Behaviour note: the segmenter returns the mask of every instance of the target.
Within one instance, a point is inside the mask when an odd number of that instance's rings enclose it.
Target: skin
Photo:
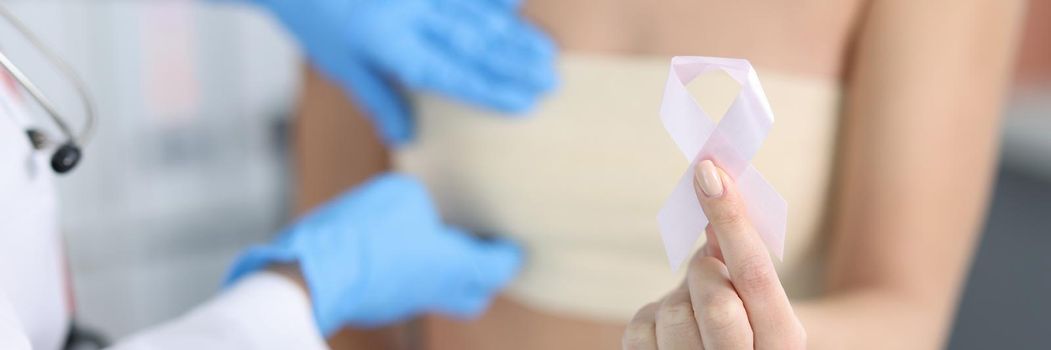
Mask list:
[[[709,241],[690,261],[685,282],[660,301],[642,307],[625,329],[622,348],[636,350],[679,349],[806,349],[806,333],[779,280],[771,258],[760,237],[747,218],[747,209],[732,179],[714,166],[710,160],[699,163],[695,185],[697,196],[710,221],[707,231]]]
[[[845,110],[840,174],[830,243],[827,279],[829,297],[795,307],[809,330],[812,348],[940,348],[945,340],[986,209],[997,158],[999,120],[1004,91],[1007,84],[1024,3],[1020,1],[939,1],[917,2],[888,0],[872,3],[866,24],[861,28],[855,62],[848,82],[850,91]]]
[[[873,0],[769,2],[765,1],[673,0],[654,7],[649,0],[621,0],[612,5],[606,0],[537,0],[528,2],[523,12],[550,33],[564,51],[618,54],[705,55],[749,58],[758,67],[827,81],[846,87],[829,218],[824,296],[813,300],[792,300],[790,306],[805,331],[808,349],[929,349],[943,346],[982,221],[996,163],[998,120],[1024,3],[1020,0],[989,1],[975,0]],[[387,157],[361,113],[333,86],[315,74],[308,75],[296,129],[300,208],[308,208],[388,167]],[[430,317],[421,325],[424,349],[460,349],[617,348],[626,325],[549,315],[498,297],[490,311],[478,321],[466,322]],[[403,328],[344,335],[336,336],[333,348],[398,348]],[[733,263],[702,255],[690,268],[702,280],[723,281],[712,285],[734,286]],[[755,345],[766,344],[758,337],[789,322],[755,322],[745,308]],[[671,288],[680,303],[695,293],[687,280],[683,287]],[[639,307],[654,312],[656,321],[660,306]],[[697,327],[702,339],[712,328]]]

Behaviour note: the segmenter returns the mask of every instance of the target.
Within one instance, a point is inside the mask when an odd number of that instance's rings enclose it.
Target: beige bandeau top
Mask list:
[[[416,175],[427,184],[447,221],[479,232],[492,233],[519,241],[529,254],[522,275],[507,289],[510,297],[539,311],[603,321],[627,321],[639,306],[657,299],[681,282],[681,274],[671,273],[659,238],[656,215],[687,164],[660,122],[658,112],[670,62],[668,58],[603,56],[564,54],[558,64],[562,81],[560,88],[526,116],[499,115],[430,96],[417,96],[418,140],[396,153],[397,169]],[[821,248],[819,234],[832,167],[840,88],[835,82],[780,74],[756,68],[777,119],[771,132],[753,163],[786,199],[790,209],[784,262],[778,266],[780,277],[793,299],[817,293],[817,272]],[[703,76],[689,87],[710,115],[722,115],[740,88],[730,77],[716,73]]]

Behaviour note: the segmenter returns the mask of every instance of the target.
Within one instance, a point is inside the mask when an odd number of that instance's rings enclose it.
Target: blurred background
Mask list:
[[[269,17],[253,8],[214,1],[7,1],[7,5],[84,76],[96,100],[101,121],[81,167],[72,175],[58,180],[63,203],[62,217],[80,321],[115,337],[177,315],[214,293],[235,253],[247,245],[271,237],[288,219],[290,196],[286,134],[289,113],[297,96],[301,62],[291,41]],[[1015,85],[1005,112],[1002,164],[986,230],[963,299],[950,347],[956,349],[1018,348],[1051,347],[1051,320],[1051,255],[1044,252],[1051,247],[1051,75],[1051,1],[1032,1]],[[79,103],[69,86],[9,26],[0,26],[0,46],[57,101],[61,110],[76,111]]]
[[[1005,112],[1000,169],[995,192],[979,250],[976,256],[955,325],[950,345],[950,349],[1020,349],[1051,348],[1051,298],[1051,255],[1044,250],[1051,247],[1051,0],[1029,1],[1029,11],[1016,73],[1016,80]]]
[[[288,187],[283,126],[296,96],[300,63],[293,43],[269,17],[252,7],[209,1],[4,1],[6,5],[79,72],[87,82],[96,101],[101,122],[85,152],[85,160],[73,175],[59,179],[63,227],[71,266],[79,320],[113,338],[178,315],[215,293],[235,254],[248,245],[271,237],[288,218]],[[0,24],[0,45],[63,109],[79,119],[79,101],[70,86],[10,26]]]

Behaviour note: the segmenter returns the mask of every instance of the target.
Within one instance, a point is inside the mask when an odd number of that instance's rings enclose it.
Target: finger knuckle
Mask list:
[[[767,257],[757,255],[743,259],[740,264],[733,279],[734,285],[738,290],[747,293],[754,293],[758,294],[770,292],[775,290],[777,282],[777,276]]]
[[[656,302],[652,302],[645,305],[639,309],[633,317],[631,321],[633,323],[640,322],[645,324],[644,320],[652,320],[653,317],[650,317],[659,304]]]
[[[744,210],[738,206],[729,204],[725,204],[716,210],[712,210],[712,213],[709,214],[709,219],[711,223],[717,227],[733,227],[741,225],[747,222],[747,216]]]
[[[623,349],[648,349],[650,344],[655,342],[654,326],[653,323],[632,321],[626,328],[621,340]]]
[[[652,335],[654,327],[654,320],[653,313],[657,306],[657,303],[650,303],[640,308],[626,327],[624,334],[624,339],[645,339],[645,337]]]
[[[730,292],[715,292],[703,294],[699,309],[695,311],[699,319],[698,321],[706,327],[716,331],[721,331],[729,329],[741,322],[745,317],[743,305],[739,298],[734,294]]]
[[[680,302],[666,303],[662,304],[657,314],[657,323],[662,327],[672,328],[685,327],[696,327],[693,306],[689,301]]]
[[[713,271],[718,271],[719,267],[724,263],[713,257],[697,254],[690,260],[687,273],[692,277],[700,277]]]

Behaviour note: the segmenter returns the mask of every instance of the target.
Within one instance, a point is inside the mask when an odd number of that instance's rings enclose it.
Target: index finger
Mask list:
[[[757,232],[749,221],[746,207],[732,179],[714,165],[712,161],[706,160],[698,163],[695,179],[695,189],[702,207],[710,222],[708,229],[715,237],[730,275],[730,279],[745,305],[749,319],[755,331],[757,349],[765,340],[773,341],[795,333],[797,321],[786,294],[779,280],[768,251]]]

